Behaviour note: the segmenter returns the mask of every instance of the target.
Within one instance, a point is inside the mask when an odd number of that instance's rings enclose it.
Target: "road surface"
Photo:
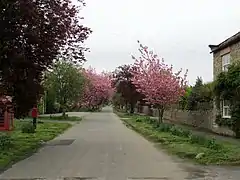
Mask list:
[[[182,180],[186,179],[203,180],[228,180],[231,174],[233,176],[239,171],[235,170],[227,171],[220,169],[213,169],[194,166],[183,162],[171,157],[162,151],[157,150],[154,145],[135,132],[125,127],[116,115],[112,113],[112,109],[108,107],[99,113],[90,113],[86,114],[85,119],[80,123],[76,125],[57,138],[50,142],[37,153],[30,157],[18,163],[0,175],[0,179],[13,179],[17,180],[24,179],[46,179],[51,180],[62,179],[69,180],[73,179],[86,180],[90,179],[95,180],[173,180]],[[82,116],[84,113],[70,113],[70,115],[78,115]]]

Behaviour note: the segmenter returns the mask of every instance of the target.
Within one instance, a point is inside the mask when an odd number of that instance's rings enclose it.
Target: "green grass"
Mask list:
[[[140,117],[149,117],[146,115],[142,115],[132,114],[124,112],[116,111],[114,108],[113,112],[121,118],[128,118],[135,117],[133,118]]]
[[[82,119],[82,117],[74,116],[68,116],[64,117],[61,115],[59,116],[39,116],[38,119],[41,120],[50,120],[65,121],[81,121]]]
[[[125,123],[133,129],[141,134],[151,141],[155,142],[157,147],[164,148],[170,153],[178,156],[185,159],[188,159],[201,164],[230,165],[240,165],[240,143],[235,143],[212,139],[211,137],[202,136],[194,134],[190,131],[174,125],[174,128],[168,127],[168,128],[160,126],[161,127],[156,127],[156,124],[152,123],[147,117],[131,115],[117,112],[117,115],[119,115]],[[195,157],[200,153],[205,153],[199,158]]]
[[[2,135],[6,134],[10,136],[11,142],[11,146],[8,148],[2,148],[2,150],[0,145],[0,170],[4,170],[5,168],[18,161],[25,158],[33,153],[38,149],[41,147],[41,142],[46,141],[48,141],[52,139],[63,132],[63,131],[72,126],[68,123],[53,123],[45,122],[42,124],[38,124],[37,126],[36,133],[30,134],[26,133],[22,133],[21,128],[22,124],[27,122],[17,122],[16,120],[15,124],[15,128],[13,131],[5,133],[1,132],[0,131],[0,135]]]

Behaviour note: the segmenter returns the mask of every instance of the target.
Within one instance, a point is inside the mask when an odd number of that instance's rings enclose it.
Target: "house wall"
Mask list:
[[[217,75],[221,73],[222,71],[222,61],[221,56],[225,54],[230,52],[230,54],[231,60],[230,58],[231,63],[238,62],[236,61],[240,62],[240,42],[237,43],[232,45],[231,46],[224,49],[213,54],[213,68],[214,66],[213,72],[214,80],[216,79]]]
[[[240,42],[237,43],[232,45],[213,54],[213,76],[215,81],[217,77],[222,71],[222,55],[227,54],[225,53],[230,53],[230,63],[240,62]],[[216,104],[214,104],[214,109],[215,113],[220,114],[222,114],[223,109],[222,108],[222,103],[220,103],[220,109],[218,109],[216,108]],[[213,121],[213,127],[217,132],[222,131],[223,127],[218,127],[220,126],[216,125],[215,121]],[[227,128],[224,128],[224,132],[225,130]],[[232,134],[232,133],[233,132],[229,133]]]

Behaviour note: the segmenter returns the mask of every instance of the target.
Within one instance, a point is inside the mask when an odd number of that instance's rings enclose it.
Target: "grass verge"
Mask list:
[[[4,132],[0,132],[0,171],[2,171],[9,167],[14,163],[29,156],[30,155],[35,152],[42,146],[42,142],[44,142],[48,141],[52,139],[63,132],[70,127],[71,127],[71,124],[67,123],[55,123],[45,122],[42,124],[38,124],[36,131],[36,133],[22,133],[21,129],[22,125],[27,122],[19,122],[15,121],[15,128],[13,131],[5,133]]]
[[[207,165],[211,164],[220,165],[240,165],[240,145],[235,143],[218,140],[214,139],[210,137],[193,134],[190,130],[186,130],[182,128],[175,125],[163,124],[158,127],[156,125],[150,118],[146,116],[132,115],[116,112],[115,112],[127,125],[144,136],[148,139],[159,144],[160,147],[166,149],[170,153],[178,156],[182,158],[192,160],[198,163]]]
[[[74,116],[65,116],[65,117],[61,115],[57,116],[53,115],[55,116],[51,116],[51,115],[49,116],[39,116],[38,119],[41,120],[49,120],[64,121],[81,121],[82,119],[82,117]]]

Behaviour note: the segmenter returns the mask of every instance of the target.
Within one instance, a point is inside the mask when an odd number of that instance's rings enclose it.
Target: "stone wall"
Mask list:
[[[191,126],[197,128],[212,129],[213,122],[212,122],[214,118],[213,116],[213,112],[211,111],[202,112],[194,111],[189,112],[185,111],[177,110],[174,110],[170,111],[166,111],[164,114],[164,119],[170,120],[170,121],[182,124],[190,125]]]
[[[226,135],[233,136],[234,134],[231,130],[225,127],[220,127],[215,124],[215,111],[207,111],[203,112],[197,111],[185,111],[173,109],[169,109],[171,110],[166,110],[164,113],[164,121],[166,121],[177,124],[187,125],[193,127],[197,129],[204,129],[209,130],[222,135]],[[158,113],[156,109],[151,109],[150,110],[148,106],[143,106],[140,113],[147,114],[156,117],[158,116]]]

